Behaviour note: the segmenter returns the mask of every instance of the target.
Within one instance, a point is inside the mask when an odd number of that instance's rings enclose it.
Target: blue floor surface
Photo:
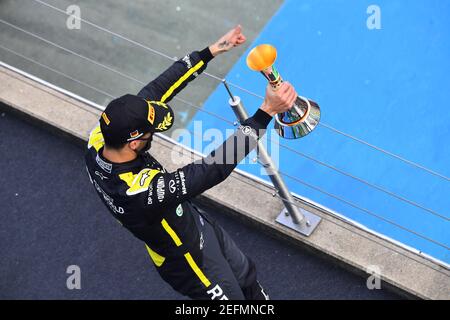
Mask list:
[[[448,111],[450,96],[450,2],[441,0],[419,0],[415,1],[381,0],[376,2],[381,11],[381,30],[368,30],[366,23],[368,18],[367,9],[373,1],[321,0],[287,0],[250,48],[263,43],[270,43],[278,49],[277,67],[283,77],[294,85],[299,93],[318,102],[322,109],[322,123],[331,126],[431,169],[445,176],[450,176],[450,115]],[[286,182],[292,191],[313,200],[374,230],[443,261],[450,264],[450,181],[437,177],[338,134],[320,125],[313,133],[303,139],[290,141],[281,138],[280,143],[360,178],[434,211],[437,215],[416,207],[318,164],[281,147],[279,151],[280,170],[345,200],[353,206],[288,178]],[[226,79],[263,96],[266,82],[261,75],[248,69],[245,63],[246,53],[229,73]],[[205,109],[233,121],[235,117],[227,104],[229,96],[220,85],[205,104]],[[203,129],[216,128],[223,132],[233,126],[199,111],[189,127],[194,130],[194,121],[202,121]],[[251,115],[262,101],[233,87],[234,94],[241,96]],[[262,178],[259,165],[247,164],[239,167]],[[275,154],[278,148],[272,142],[268,149]],[[200,144],[199,151],[205,151]]]

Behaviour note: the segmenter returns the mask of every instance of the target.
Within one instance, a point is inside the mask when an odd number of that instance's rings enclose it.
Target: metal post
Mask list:
[[[304,235],[309,236],[314,230],[320,222],[321,218],[299,207],[295,206],[295,202],[284,181],[278,171],[273,161],[262,142],[258,141],[257,153],[260,160],[282,200],[285,207],[278,217],[276,221],[299,232]],[[245,109],[240,98],[232,94],[225,80],[222,81],[230,97],[229,103],[239,121],[242,122],[249,118],[248,114]],[[288,218],[290,214],[291,219]]]

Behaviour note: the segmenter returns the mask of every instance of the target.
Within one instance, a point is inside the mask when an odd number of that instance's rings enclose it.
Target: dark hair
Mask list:
[[[105,136],[104,135],[105,146],[108,148],[116,150],[120,150],[128,143],[118,142],[108,141],[109,139]]]

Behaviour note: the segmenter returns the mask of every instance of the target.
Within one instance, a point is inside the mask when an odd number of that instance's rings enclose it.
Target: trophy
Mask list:
[[[295,139],[304,137],[316,128],[320,120],[320,106],[315,102],[302,96],[298,96],[293,106],[289,111],[275,115],[275,128],[277,132],[281,137],[289,139]],[[269,82],[273,89],[276,91],[283,81],[280,75],[273,65],[277,56],[276,48],[268,44],[262,44],[252,49],[247,58],[247,64],[249,68],[255,71],[260,71]]]

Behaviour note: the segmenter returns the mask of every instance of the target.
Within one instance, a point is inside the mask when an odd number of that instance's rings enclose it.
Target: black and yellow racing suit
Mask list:
[[[89,177],[100,198],[114,217],[126,228],[145,243],[148,251],[159,273],[176,291],[195,299],[252,299],[265,298],[257,281],[255,267],[251,260],[242,253],[224,230],[189,200],[227,178],[236,166],[257,144],[258,135],[264,131],[271,119],[267,113],[259,109],[254,116],[245,121],[222,145],[208,156],[171,172],[167,172],[160,163],[148,153],[138,156],[135,160],[124,163],[112,163],[102,156],[104,141],[99,125],[91,133],[85,158]],[[205,69],[207,64],[213,58],[207,47],[202,52],[195,51],[176,62],[137,94],[144,99],[167,103],[192,80]]]

